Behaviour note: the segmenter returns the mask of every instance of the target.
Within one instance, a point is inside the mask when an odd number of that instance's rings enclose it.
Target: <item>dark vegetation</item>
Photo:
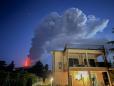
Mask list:
[[[37,62],[35,62],[37,63],[27,70],[31,73],[33,73],[39,77],[43,78],[44,83],[45,81],[45,80],[48,76],[49,75],[48,68],[48,64],[44,65],[39,61]]]
[[[42,78],[45,83],[45,80],[48,76],[48,64],[44,65],[40,62],[41,61],[36,62],[36,64],[30,67],[25,67],[15,68],[15,65],[13,60],[10,64],[7,65],[5,61],[1,60],[0,61],[0,86],[32,86],[32,82],[33,83],[35,82],[35,78],[38,77]]]

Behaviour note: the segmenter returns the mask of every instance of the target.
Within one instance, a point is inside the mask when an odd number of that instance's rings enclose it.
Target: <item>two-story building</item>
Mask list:
[[[106,57],[105,56],[105,51],[104,46],[100,45],[75,45],[71,46],[66,46],[64,50],[56,50],[52,51],[53,58],[52,63],[52,69],[54,81],[53,82],[53,86],[112,86],[108,70]]]

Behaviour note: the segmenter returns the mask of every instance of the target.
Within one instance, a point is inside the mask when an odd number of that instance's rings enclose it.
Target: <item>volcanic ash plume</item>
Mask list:
[[[60,15],[56,12],[54,12],[50,14],[46,17],[43,20],[40,24],[36,31],[35,30],[34,38],[32,40],[32,46],[30,50],[30,54],[33,60],[40,58],[47,53],[48,54],[50,50],[54,49],[58,49],[59,48],[64,47],[64,44],[73,43],[77,43],[77,39],[78,41],[82,40],[89,39],[95,36],[98,32],[102,32],[107,25],[108,24],[108,20],[107,19],[103,19],[97,18],[93,15],[88,15],[88,16],[81,11],[80,9],[75,8],[71,8],[67,10],[61,15]]]

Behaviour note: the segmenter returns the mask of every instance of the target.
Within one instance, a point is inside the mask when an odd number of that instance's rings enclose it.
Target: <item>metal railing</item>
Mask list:
[[[97,62],[94,64],[89,64],[89,66],[83,64],[79,64],[69,65],[69,67],[106,67],[106,66],[105,62]]]

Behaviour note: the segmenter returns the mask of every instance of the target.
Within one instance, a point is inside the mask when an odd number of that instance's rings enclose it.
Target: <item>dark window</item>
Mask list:
[[[90,66],[95,67],[95,60],[93,59],[88,59]]]
[[[75,58],[70,58],[69,61],[69,66],[74,67],[79,65],[79,60]]]
[[[87,65],[87,61],[88,60],[84,59],[84,64]]]

